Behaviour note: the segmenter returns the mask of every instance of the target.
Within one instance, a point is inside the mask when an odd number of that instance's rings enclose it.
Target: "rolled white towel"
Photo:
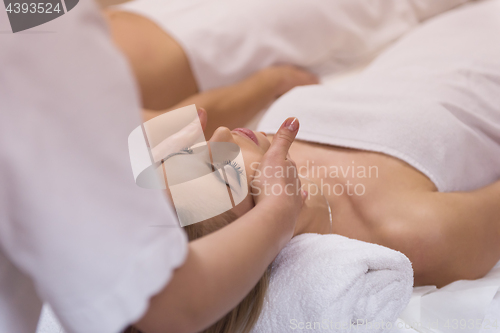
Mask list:
[[[368,331],[372,333],[386,331],[391,328],[400,313],[404,310],[411,296],[413,281],[413,272],[410,261],[402,253],[377,245],[350,239],[339,235],[304,234],[296,237],[282,250],[273,263],[270,282],[262,312],[259,319],[251,332],[256,333],[271,332],[275,333],[307,330],[347,331]]]
[[[413,274],[410,261],[401,253],[381,246],[351,239],[337,235],[304,234],[296,237],[282,250],[273,263],[270,283],[262,313],[251,333],[286,333],[305,330],[310,331],[348,332],[353,330],[357,333],[365,331],[371,333],[386,332],[405,308],[412,294]],[[63,332],[51,311],[46,307],[36,333],[58,333]],[[318,329],[318,323],[324,325]],[[312,329],[308,329],[308,323]]]

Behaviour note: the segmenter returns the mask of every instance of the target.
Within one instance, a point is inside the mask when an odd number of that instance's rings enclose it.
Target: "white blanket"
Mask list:
[[[468,1],[463,0],[287,0],[136,0],[120,5],[120,9],[137,13],[150,19],[176,39],[186,52],[199,87],[201,91],[236,83],[258,70],[272,65],[288,63],[303,67],[318,74],[338,72],[367,60],[384,47],[415,27],[422,21]]]
[[[333,87],[320,85],[295,88],[276,101],[267,111],[256,130],[273,134],[285,118],[296,116],[302,125],[297,137],[301,140],[357,149],[381,152],[403,160],[427,176],[442,191],[470,191],[490,184],[500,178],[500,1],[492,0],[471,3],[431,19],[404,37],[378,57],[364,71],[344,85]]]
[[[294,238],[280,253],[273,263],[270,283],[264,307],[258,322],[254,328],[252,333],[277,333],[305,329],[366,332],[381,332],[392,326],[397,317],[407,304],[412,291],[413,273],[409,260],[401,253],[381,246],[350,239],[337,235],[304,234]]]

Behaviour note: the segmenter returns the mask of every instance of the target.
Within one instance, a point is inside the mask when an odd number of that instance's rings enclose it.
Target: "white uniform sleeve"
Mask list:
[[[49,303],[68,332],[116,332],[140,317],[146,309],[150,297],[161,290],[168,283],[174,269],[184,261],[187,250],[186,238],[171,208],[160,191],[142,189],[135,185],[128,154],[127,140],[130,132],[140,124],[139,99],[128,64],[111,42],[107,29],[96,4],[91,1],[81,1],[74,9],[57,19],[37,28],[18,34],[0,33],[0,249],[18,269],[31,278],[40,298]]]
[[[155,22],[177,40],[187,54],[192,69],[201,90],[205,90],[236,83],[258,70],[272,65],[291,64],[303,67],[320,75],[343,71],[370,59],[385,47],[424,20],[464,3],[469,0],[246,0],[242,1],[226,0],[137,0],[122,4],[119,8],[145,16]]]

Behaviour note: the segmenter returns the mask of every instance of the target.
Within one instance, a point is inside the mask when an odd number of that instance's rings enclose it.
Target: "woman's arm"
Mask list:
[[[500,180],[488,186],[471,192],[440,193],[436,192],[431,194],[427,200],[429,212],[433,214],[432,220],[437,225],[441,224],[442,242],[437,249],[442,257],[446,258],[442,264],[443,273],[441,275],[444,280],[467,279],[476,279],[482,277],[489,272],[494,265],[500,260]]]
[[[176,270],[169,284],[157,295],[152,298],[148,311],[135,326],[146,333],[167,332],[181,333],[186,332],[196,332],[212,324],[238,304],[257,282],[271,262],[292,236],[297,218],[305,198],[299,194],[274,196],[270,195],[266,197],[262,194],[256,198],[256,207],[248,213],[226,227],[189,244],[188,256],[183,266]],[[294,122],[295,127],[290,130],[283,126],[274,140],[271,147],[262,160],[261,167],[288,167],[295,164],[285,157],[298,129],[298,122]],[[291,185],[295,192],[300,183],[294,175],[287,175],[288,178],[266,178],[265,181],[269,184]],[[260,181],[264,182],[265,172],[254,186],[263,186]]]
[[[400,198],[394,198],[390,208],[391,212],[382,225],[384,226],[377,243],[396,249],[406,254],[412,262],[415,273],[415,285],[422,285],[431,284],[441,286],[460,279],[475,279],[485,276],[500,259],[500,180],[488,186],[471,192],[415,192]]]
[[[265,108],[277,98],[294,87],[301,85],[313,84],[318,83],[317,78],[311,74],[293,66],[284,65],[266,68],[257,72],[246,79],[236,84],[196,94],[182,101],[171,108],[162,111],[144,110],[144,117],[145,121],[155,117],[165,112],[189,105],[194,104],[207,110],[209,119],[205,132],[209,138],[218,126],[233,128],[242,126],[251,120],[257,113]]]
[[[193,104],[203,107],[208,111],[210,120],[207,130],[209,135],[219,126],[226,126],[230,128],[243,126],[257,113],[281,95],[296,86],[319,83],[317,78],[309,73],[291,65],[273,66],[255,71],[245,79],[235,84],[199,93],[197,85],[186,54],[180,44],[161,29],[158,25],[146,18],[132,13],[112,10],[105,10],[104,14],[109,24],[114,42],[127,59],[135,75],[142,98],[143,107],[152,111],[145,113],[146,121],[166,111]]]

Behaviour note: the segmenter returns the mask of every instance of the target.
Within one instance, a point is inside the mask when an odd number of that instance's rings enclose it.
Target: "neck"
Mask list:
[[[328,234],[332,233],[331,217],[330,208],[327,199],[321,193],[319,186],[307,178],[301,178],[303,188],[309,192],[308,197],[305,202],[302,210],[297,221],[296,234],[311,233]]]

